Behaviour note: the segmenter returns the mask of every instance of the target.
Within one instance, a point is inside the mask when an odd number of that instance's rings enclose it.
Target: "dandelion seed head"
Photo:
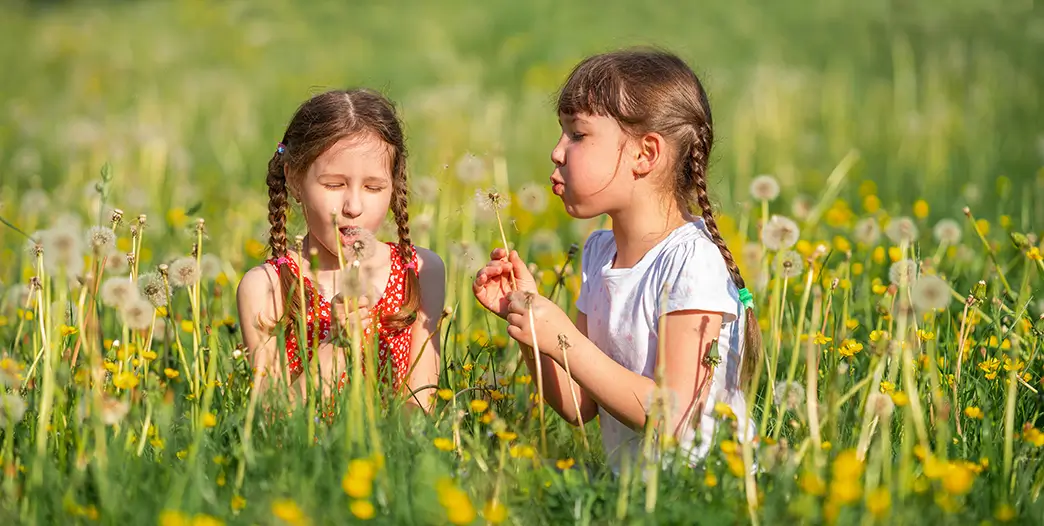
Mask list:
[[[905,216],[901,216],[892,219],[885,229],[885,234],[893,243],[898,245],[904,243],[910,244],[916,241],[918,236],[918,229],[915,222],[911,219]]]
[[[911,290],[911,294],[914,305],[921,312],[939,309],[944,309],[948,307],[952,299],[950,288],[946,281],[935,275],[924,275],[916,279]]]
[[[486,174],[485,162],[470,152],[463,155],[461,159],[456,162],[455,171],[458,180],[465,184],[474,184],[482,181]]]
[[[903,259],[892,264],[889,270],[889,278],[891,283],[897,285],[904,283],[909,287],[917,279],[918,273],[918,266],[915,261],[908,259]]]
[[[752,242],[748,242],[743,247],[741,251],[741,256],[744,262],[750,264],[760,261],[764,252],[761,244]]]
[[[881,419],[889,418],[892,414],[894,409],[894,402],[889,395],[878,391],[874,391],[868,396],[867,403],[867,409],[874,415]]]
[[[495,188],[476,190],[475,197],[475,203],[481,210],[490,211],[498,210],[506,208],[510,203],[510,197],[506,194],[502,194]]]
[[[165,285],[162,276],[156,272],[149,272],[139,276],[138,283],[139,290],[142,296],[151,304],[156,308],[162,307],[167,305],[168,299]]]
[[[434,218],[432,213],[428,212],[425,212],[411,218],[411,228],[418,232],[428,232],[434,227]]]
[[[22,419],[26,411],[26,405],[24,400],[18,395],[11,393],[2,393],[0,396],[0,427],[7,429],[13,425],[19,423]]]
[[[81,273],[84,265],[83,258],[83,244],[81,235],[77,232],[80,228],[59,223],[58,226],[42,232],[40,241],[42,245],[45,270],[52,274],[56,274],[63,269],[68,277],[75,277]]]
[[[780,195],[780,186],[776,178],[770,175],[759,175],[752,180],[750,187],[750,192],[753,198],[758,201],[773,201]]]
[[[806,395],[804,386],[797,382],[780,381],[775,385],[774,396],[774,401],[777,406],[783,406],[788,410],[794,412],[800,412],[804,407]]]
[[[933,234],[937,241],[949,245],[956,245],[960,240],[962,236],[962,230],[960,224],[955,220],[946,218],[939,221],[933,229]]]
[[[648,392],[645,401],[645,410],[647,415],[651,415],[655,411],[661,411],[659,404],[663,403],[662,414],[659,416],[667,417],[676,413],[678,409],[678,398],[674,391],[668,388],[655,387]]]
[[[339,281],[340,295],[345,298],[350,299],[359,299],[364,298],[371,299],[371,291],[359,267],[345,268],[340,274]]]
[[[796,222],[784,216],[774,215],[767,222],[762,229],[761,234],[761,238],[762,242],[767,249],[774,251],[786,250],[794,246],[800,238],[800,230]]]
[[[203,279],[210,280],[215,280],[222,271],[223,264],[220,258],[214,254],[208,253],[202,255],[200,262],[200,271]]]
[[[412,179],[411,185],[414,195],[419,203],[434,203],[439,193],[439,185],[438,180],[430,176],[423,176]]]
[[[194,285],[199,282],[201,275],[201,271],[194,258],[186,257],[182,257],[173,261],[169,267],[169,279],[172,286],[177,287],[188,287]]]
[[[140,297],[133,299],[123,306],[121,310],[121,316],[125,325],[131,330],[141,330],[148,329],[151,325],[155,311],[155,307],[148,301]]]
[[[103,423],[107,426],[115,425],[123,420],[129,412],[130,407],[128,403],[112,396],[104,395],[101,402],[101,418]]]
[[[100,257],[108,256],[114,252],[116,248],[116,236],[114,232],[110,227],[100,226],[94,226],[87,230],[86,240],[88,246],[95,256]]]
[[[100,297],[103,304],[107,306],[119,309],[140,297],[138,290],[129,277],[112,277],[105,280],[102,284],[100,291]]]
[[[776,270],[779,275],[785,278],[790,279],[801,276],[804,270],[804,260],[798,252],[790,250],[776,254]]]
[[[542,185],[529,183],[522,186],[517,193],[518,203],[522,208],[531,213],[536,214],[542,213],[546,210],[548,203],[548,198],[546,188]]]
[[[872,246],[876,244],[880,238],[881,234],[881,229],[876,219],[872,217],[867,217],[857,222],[853,229],[853,237],[859,243],[865,246]]]
[[[362,261],[366,261],[373,257],[376,253],[379,242],[375,236],[369,230],[357,227],[350,227],[341,231],[347,235],[346,241],[347,255],[350,260]]]

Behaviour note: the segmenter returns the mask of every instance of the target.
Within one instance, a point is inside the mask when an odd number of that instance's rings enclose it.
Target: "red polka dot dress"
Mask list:
[[[391,250],[391,264],[389,276],[383,295],[371,310],[371,322],[362,335],[365,342],[372,342],[374,327],[378,332],[378,367],[381,377],[391,377],[395,388],[399,387],[405,379],[409,369],[412,328],[408,327],[395,331],[383,326],[381,322],[382,315],[391,315],[399,311],[405,302],[405,293],[407,272],[416,268],[416,250],[412,251],[411,262],[405,263],[395,243],[387,243]],[[306,318],[308,357],[311,358],[315,335],[322,342],[329,338],[332,328],[330,304],[305,276],[305,299],[308,305]],[[299,342],[295,333],[287,331],[286,352],[290,371],[294,377],[303,371],[303,360],[299,353]],[[278,270],[280,266],[286,266],[296,277],[300,275],[300,270],[294,259],[284,256],[266,261]],[[342,374],[342,387],[346,377]]]

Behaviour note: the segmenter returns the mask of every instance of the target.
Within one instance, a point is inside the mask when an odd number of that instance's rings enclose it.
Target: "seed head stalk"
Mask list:
[[[807,274],[801,301],[800,308],[797,312],[797,327],[794,334],[793,351],[791,355],[786,381],[788,389],[796,374],[800,355],[800,337],[803,332],[805,317],[805,313],[811,293],[814,271],[810,268]],[[777,412],[777,424],[773,430],[772,439],[777,440],[782,429],[783,413],[786,408],[786,404],[779,404]],[[813,362],[806,363],[806,367],[812,368]]]

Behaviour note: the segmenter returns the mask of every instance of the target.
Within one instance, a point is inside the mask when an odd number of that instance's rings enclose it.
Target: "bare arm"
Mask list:
[[[237,307],[247,356],[255,370],[254,389],[259,393],[263,393],[270,388],[273,381],[277,382],[278,375],[283,373],[288,386],[292,383],[288,371],[281,371],[280,357],[277,350],[278,340],[273,332],[282,303],[277,292],[279,286],[276,273],[263,266],[250,269],[243,277],[237,289]]]
[[[416,320],[412,326],[410,360],[412,371],[404,387],[407,395],[418,389],[407,401],[428,413],[431,409],[431,398],[437,388],[439,371],[439,359],[440,347],[439,326],[445,302],[445,267],[443,261],[432,251],[418,247],[418,271],[421,290],[421,307]]]
[[[551,357],[543,353],[540,355],[545,400],[560,416],[572,425],[578,425],[582,422],[588,422],[598,415],[598,406],[594,399],[575,381],[571,382],[564,366],[565,360],[560,364]],[[576,326],[584,337],[583,341],[587,341],[587,318],[585,314],[578,312]],[[532,374],[536,374],[535,360],[532,351],[522,353],[527,366]],[[576,376],[579,365],[578,359],[571,348],[568,352],[570,371]],[[578,416],[571,396],[568,389],[571,385],[577,399],[580,411]],[[575,345],[574,341],[569,344]]]

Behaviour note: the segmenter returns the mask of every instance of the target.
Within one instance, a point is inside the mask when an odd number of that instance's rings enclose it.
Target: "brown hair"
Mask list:
[[[706,92],[695,73],[676,55],[661,50],[631,49],[596,55],[586,59],[576,66],[560,91],[557,107],[559,113],[570,115],[581,113],[611,117],[630,135],[635,136],[653,132],[661,134],[676,148],[673,175],[668,182],[669,193],[681,210],[692,210],[694,205],[700,209],[702,217],[725,262],[734,284],[740,289],[745,288],[745,282],[735,261],[717,226],[707,187],[707,170],[713,142],[712,116]],[[746,309],[742,384],[749,384],[761,352],[761,333],[753,308]]]
[[[280,146],[269,162],[267,178],[269,197],[270,248],[273,256],[285,256],[288,252],[286,218],[289,205],[288,190],[319,156],[341,139],[364,134],[371,134],[390,146],[393,153],[391,163],[393,196],[390,205],[398,230],[398,254],[404,265],[412,261],[414,252],[410,238],[406,162],[407,153],[401,124],[391,102],[380,94],[369,89],[332,90],[315,96],[299,106],[287,127]],[[421,299],[418,275],[414,269],[407,269],[405,301],[400,311],[382,317],[381,324],[393,330],[399,330],[412,324],[416,318]],[[287,318],[293,320],[301,308],[299,292],[295,294],[296,278],[280,264],[279,273]],[[293,323],[287,323],[288,330],[292,332],[295,328]]]

